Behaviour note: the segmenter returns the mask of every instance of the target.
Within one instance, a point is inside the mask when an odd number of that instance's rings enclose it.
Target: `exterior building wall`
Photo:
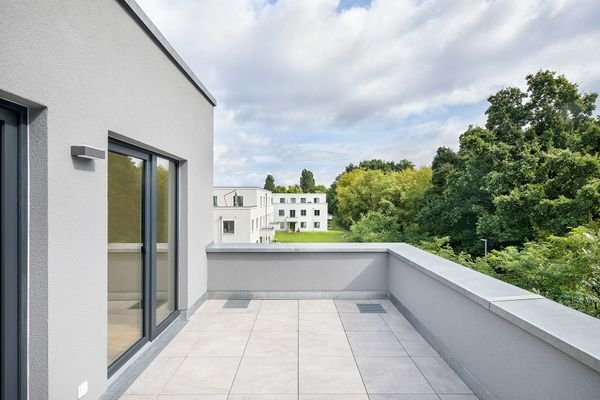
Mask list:
[[[79,385],[87,381],[90,389],[85,399],[99,399],[107,387],[107,160],[82,160],[70,156],[70,146],[83,144],[107,150],[109,136],[170,155],[180,161],[179,307],[184,309],[194,304],[207,291],[207,261],[204,246],[212,241],[211,223],[212,213],[211,197],[213,170],[213,104],[157,43],[156,39],[135,20],[127,6],[131,1],[22,0],[2,2],[2,18],[0,22],[0,98],[29,107],[29,249],[28,382],[29,400],[75,399]]]
[[[327,231],[328,213],[326,194],[322,193],[273,193],[273,202],[275,225],[275,230],[318,231]],[[292,217],[291,211],[295,212],[295,217]],[[306,215],[302,215],[302,211],[306,211]],[[319,215],[315,215],[315,211],[318,211]],[[318,223],[318,228],[314,225]],[[304,198],[305,203],[301,202]]]
[[[242,187],[215,187],[213,191],[213,239],[215,243],[269,243],[273,241],[274,233],[272,195],[270,191],[258,188]],[[234,221],[234,233],[224,233],[224,221]],[[234,196],[243,197],[243,206],[234,206]]]

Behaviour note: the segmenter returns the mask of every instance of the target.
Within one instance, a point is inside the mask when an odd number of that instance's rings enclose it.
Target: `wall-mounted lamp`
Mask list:
[[[105,150],[85,145],[72,145],[71,148],[71,156],[87,159],[105,159]]]

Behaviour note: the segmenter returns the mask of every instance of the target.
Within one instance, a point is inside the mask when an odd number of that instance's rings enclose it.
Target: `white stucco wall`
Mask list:
[[[275,226],[277,230],[288,230],[289,222],[295,222],[295,230],[306,231],[327,231],[328,227],[328,211],[326,199],[326,194],[322,193],[273,193],[274,220],[278,223]],[[290,217],[290,210],[295,210],[296,215],[294,218]],[[301,210],[306,210],[306,216],[301,216]],[[300,227],[302,222],[307,223],[305,228]],[[314,222],[319,222],[319,228],[315,228]],[[319,210],[319,216],[315,215],[315,210]],[[280,210],[283,210],[283,216],[280,215]],[[301,202],[304,197],[306,203]],[[280,223],[285,224],[282,229]],[[280,199],[284,199],[283,204]],[[291,202],[295,199],[295,203]]]
[[[180,264],[182,283],[180,294],[182,308],[194,303],[207,289],[205,245],[211,242],[213,154],[213,106],[138,25],[118,1],[58,1],[22,0],[17,2],[2,2],[0,25],[0,97],[32,106],[31,115],[41,115],[45,121],[36,120],[36,129],[30,129],[31,153],[31,209],[36,210],[47,208],[47,216],[39,212],[32,213],[30,224],[37,237],[30,239],[30,298],[33,305],[30,309],[30,399],[75,399],[79,383],[89,381],[88,399],[97,399],[106,390],[107,257],[107,160],[84,162],[70,157],[70,145],[83,144],[105,149],[110,132],[128,140],[168,153],[181,160],[181,207]]]

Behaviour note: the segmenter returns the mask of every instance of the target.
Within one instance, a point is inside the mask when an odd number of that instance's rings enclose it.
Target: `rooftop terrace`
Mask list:
[[[117,379],[108,395],[108,399],[139,400],[292,400],[353,400],[596,399],[600,389],[600,321],[528,292],[404,244],[297,244],[247,245],[232,244],[208,246],[208,292],[195,311],[191,310],[157,341]]]

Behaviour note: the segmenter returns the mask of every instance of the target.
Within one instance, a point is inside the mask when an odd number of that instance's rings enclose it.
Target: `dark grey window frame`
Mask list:
[[[290,218],[296,218],[296,210],[290,210]]]
[[[2,180],[1,194],[2,198],[1,223],[1,275],[2,317],[0,322],[2,326],[0,334],[2,343],[0,386],[0,400],[24,400],[27,394],[27,228],[28,224],[27,215],[28,206],[27,199],[28,180],[27,161],[27,108],[1,100],[0,107],[8,113],[12,113],[15,118],[15,125],[8,128],[15,129],[16,136],[0,135],[1,140]],[[5,123],[0,125],[0,130],[6,129]]]
[[[222,228],[223,230],[223,234],[235,234],[235,221],[233,220],[222,220],[223,224]],[[231,223],[233,228],[231,231],[226,231],[225,228],[225,224],[227,223]]]
[[[279,211],[278,209],[278,216],[285,216],[285,211],[284,209],[280,209]]]
[[[143,212],[142,225],[144,240],[142,251],[144,259],[143,276],[143,295],[144,313],[143,334],[141,338],[108,367],[108,377],[112,376],[116,372],[134,355],[146,344],[154,340],[180,315],[179,302],[179,197],[179,161],[167,155],[143,149],[116,139],[109,138],[108,150],[119,154],[132,156],[144,160],[146,166],[144,170],[143,201]],[[176,163],[175,202],[176,206],[175,215],[175,274],[175,310],[159,324],[156,323],[156,273],[157,269],[156,258],[157,228],[153,222],[157,220],[157,189],[155,184],[156,170],[156,160],[157,156]]]

